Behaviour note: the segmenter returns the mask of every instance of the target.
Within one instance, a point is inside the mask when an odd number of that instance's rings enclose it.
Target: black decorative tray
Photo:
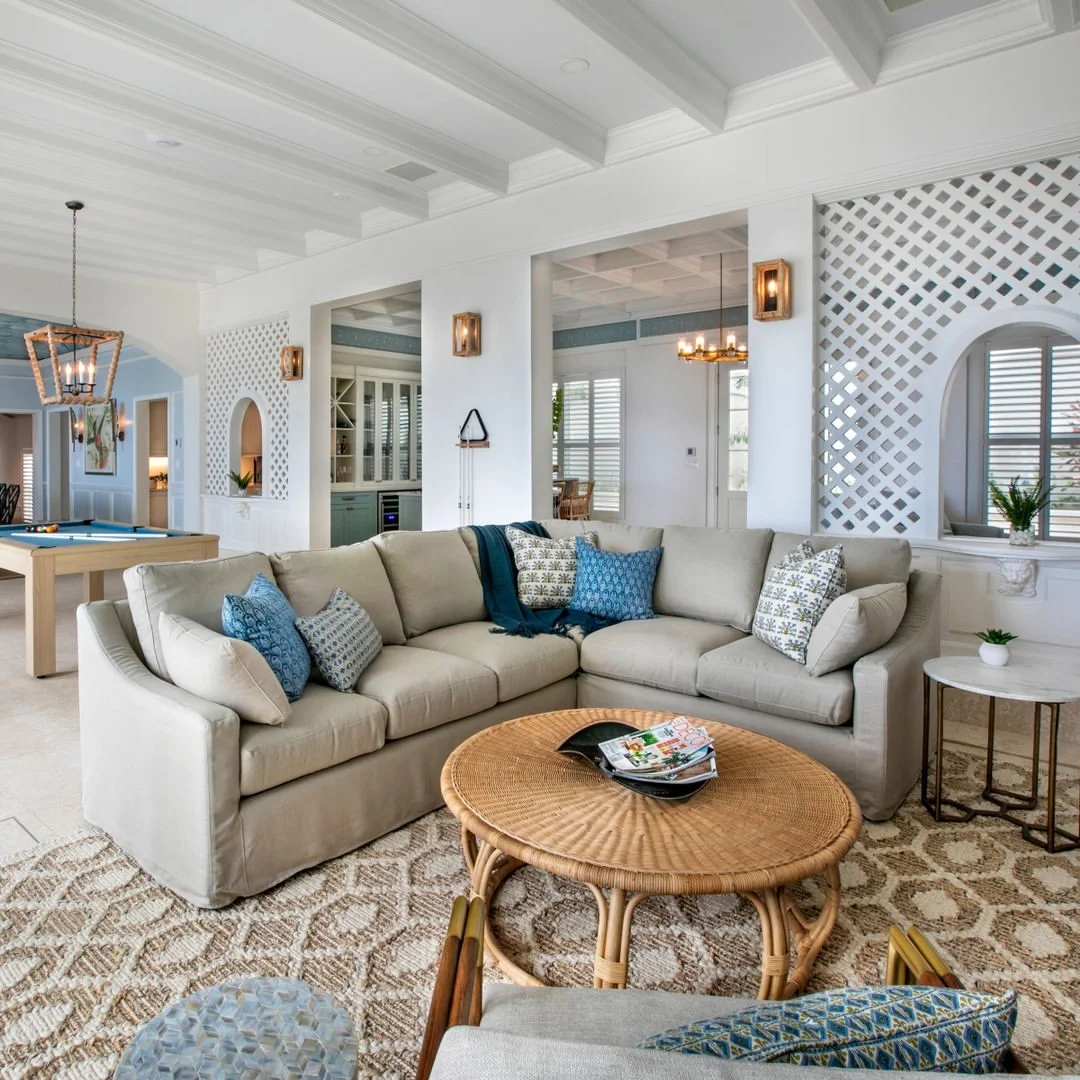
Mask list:
[[[660,784],[626,775],[612,767],[598,747],[601,743],[638,730],[636,726],[614,721],[603,721],[586,726],[570,736],[557,748],[558,752],[583,759],[594,767],[603,775],[631,791],[663,801],[674,802],[683,801],[693,795],[709,782],[709,778],[680,785]]]

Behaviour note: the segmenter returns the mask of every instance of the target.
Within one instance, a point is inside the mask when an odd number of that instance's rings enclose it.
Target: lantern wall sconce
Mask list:
[[[481,354],[481,316],[473,312],[466,312],[453,315],[453,356],[477,356]]]
[[[300,381],[303,377],[303,346],[288,346],[282,348],[280,356],[281,372],[281,380],[286,381]]]
[[[790,266],[784,259],[753,263],[753,319],[760,321],[787,319],[791,317],[791,299]]]

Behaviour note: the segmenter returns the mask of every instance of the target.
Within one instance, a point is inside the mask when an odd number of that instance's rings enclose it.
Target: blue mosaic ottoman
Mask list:
[[[354,1080],[357,1073],[358,1046],[350,1016],[330,995],[297,980],[273,978],[246,978],[226,981],[174,1003],[140,1029],[123,1054],[113,1077],[119,1080],[169,1077],[194,1080],[232,1080],[239,1077],[301,1077],[313,1080]]]

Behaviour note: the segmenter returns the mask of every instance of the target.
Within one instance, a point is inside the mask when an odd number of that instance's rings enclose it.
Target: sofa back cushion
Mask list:
[[[722,623],[748,632],[751,627],[773,535],[770,529],[735,529],[727,530],[699,527],[671,526],[663,530],[664,553],[657,576],[653,608],[659,614],[673,615]]]
[[[651,550],[662,546],[664,530],[656,527],[624,525],[620,523],[595,520],[574,520],[548,519],[540,522],[553,539],[595,533],[598,538],[598,545],[601,550],[622,553]]]
[[[897,582],[907,583],[910,571],[911,554],[909,541],[898,538],[863,538],[843,536],[807,536],[803,534],[778,532],[774,535],[767,568],[772,567],[804,540],[808,539],[815,553],[842,544],[844,561],[848,576],[847,589],[851,591],[873,585]]]
[[[277,582],[300,617],[314,616],[324,608],[335,588],[340,587],[363,607],[370,617],[385,644],[404,644],[406,639],[393,591],[380,555],[373,541],[316,551],[301,551],[273,554],[270,559]]]
[[[407,531],[382,534],[374,540],[389,578],[401,617],[406,636],[410,638],[447,625],[484,620],[487,616],[480,579],[471,555],[457,529],[441,531],[421,532]]]
[[[262,573],[273,581],[273,571],[266,554],[252,553],[237,556],[201,561],[164,564],[142,564],[125,569],[123,575],[131,612],[146,665],[158,676],[168,679],[169,675],[160,645],[159,616],[163,611],[189,618],[218,633],[222,633],[221,608],[226,593],[243,594],[257,574]]]

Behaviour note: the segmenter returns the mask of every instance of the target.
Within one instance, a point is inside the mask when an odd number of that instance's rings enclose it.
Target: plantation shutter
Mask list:
[[[1071,344],[1051,347],[1051,388],[1049,470],[1052,498],[1049,516],[1049,534],[1054,537],[1073,540],[1080,539],[1080,345]]]
[[[1043,381],[1043,360],[1041,347],[991,349],[988,354],[988,396],[987,523],[1008,528],[1008,523],[989,502],[989,484],[993,482],[1005,489],[1013,477],[1019,476],[1021,483],[1031,486],[1040,474]]]
[[[622,511],[622,375],[606,375],[568,377],[555,383],[554,388],[563,387],[563,409],[561,426],[554,442],[554,464],[559,465],[562,477],[595,481],[592,511],[618,517]]]

